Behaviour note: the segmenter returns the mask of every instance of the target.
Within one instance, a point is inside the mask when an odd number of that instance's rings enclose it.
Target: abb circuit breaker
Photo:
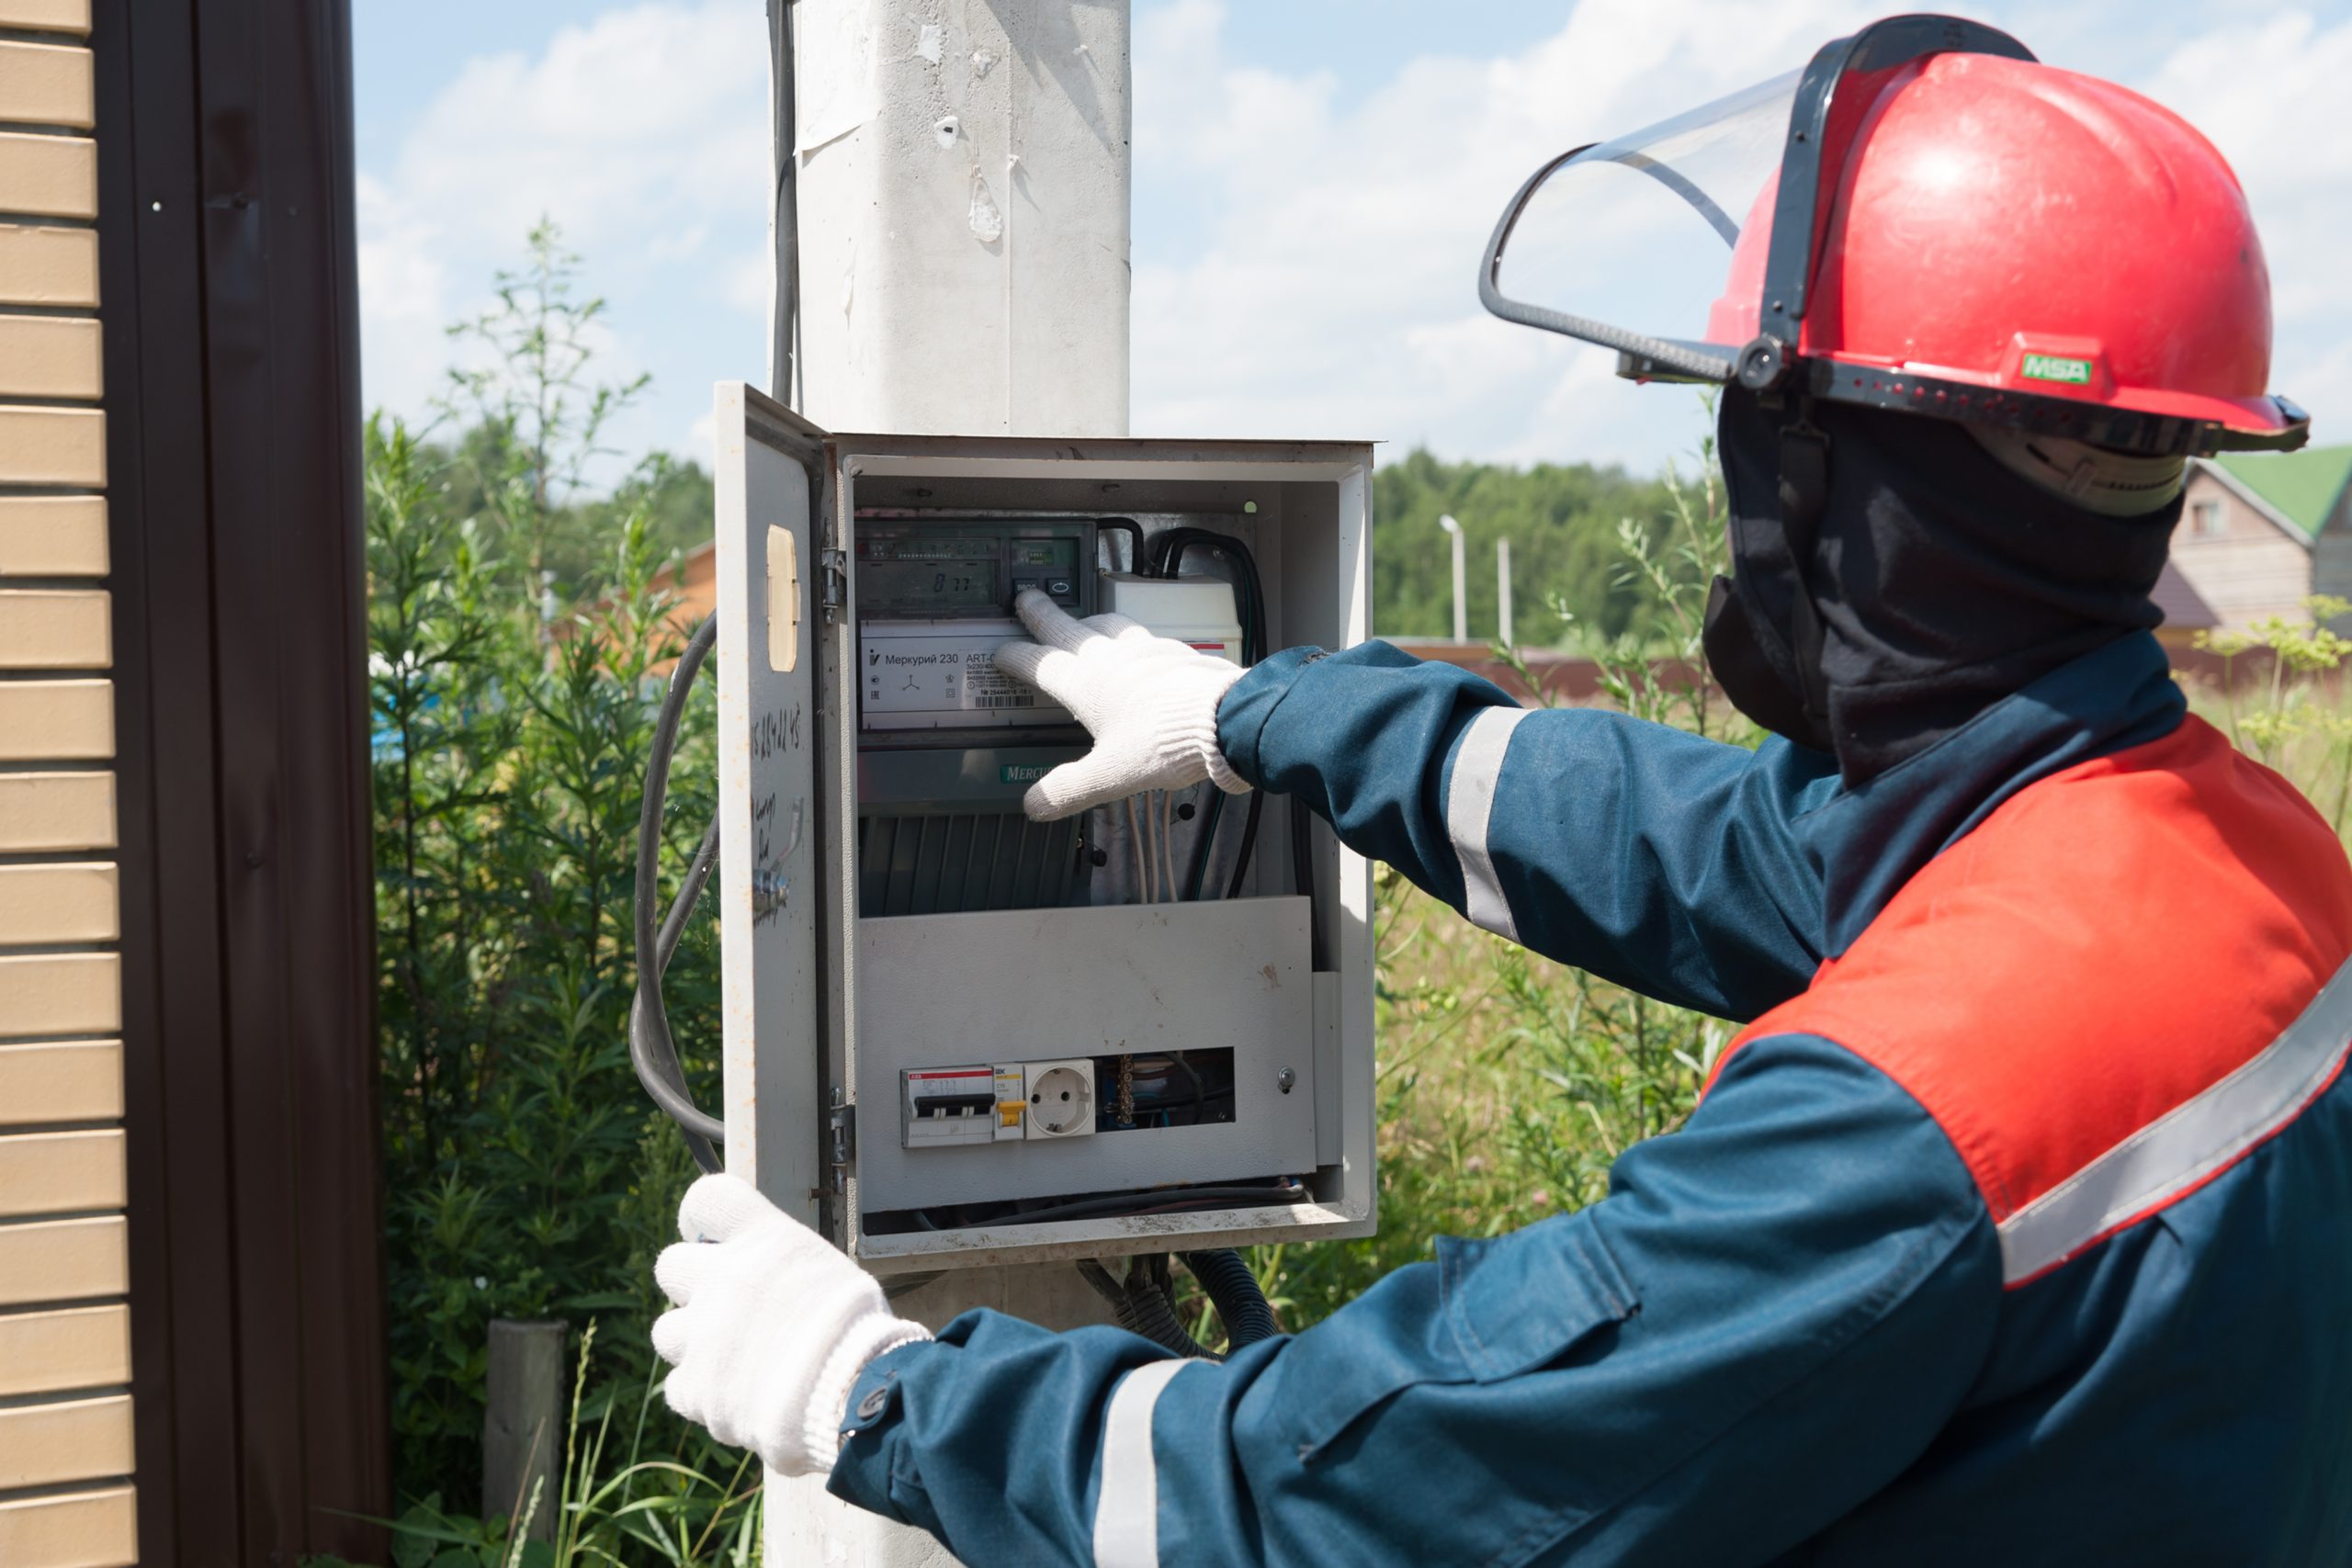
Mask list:
[[[878,1271],[1365,1235],[1374,1221],[1371,889],[1367,865],[1286,799],[1196,788],[1141,795],[1056,822],[1032,822],[1020,808],[1028,784],[1087,750],[1086,733],[1050,699],[995,670],[993,649],[1021,632],[1011,602],[1032,588],[1079,617],[1114,609],[1205,651],[1247,664],[1294,643],[1344,646],[1368,635],[1370,447],[1357,444],[871,436],[823,433],[741,383],[718,394],[719,808],[728,1164]]]

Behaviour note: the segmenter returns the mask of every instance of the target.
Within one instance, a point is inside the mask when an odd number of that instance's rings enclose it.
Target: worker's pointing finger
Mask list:
[[[1074,653],[1101,634],[1069,615],[1040,590],[1025,589],[1015,597],[1014,607],[1019,619],[1039,643]]]
[[[747,1229],[768,1214],[779,1213],[750,1185],[735,1176],[718,1174],[701,1177],[689,1189],[680,1206],[681,1238],[688,1242],[720,1242]]]

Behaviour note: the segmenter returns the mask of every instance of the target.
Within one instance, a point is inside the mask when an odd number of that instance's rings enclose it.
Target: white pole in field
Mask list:
[[[1510,539],[1506,536],[1497,539],[1497,561],[1498,601],[1498,640],[1504,648],[1515,648],[1512,582]]]
[[[1450,514],[1442,514],[1438,521],[1441,527],[1451,538],[1453,604],[1453,640],[1456,643],[1467,642],[1465,541],[1461,526],[1456,519]]]
[[[794,128],[790,193],[797,208],[797,410],[826,429],[914,434],[1124,436],[1128,433],[1130,85],[1128,0],[792,0]],[[789,1481],[768,1477],[765,1562],[795,1568],[933,1568],[954,1561],[929,1535],[852,1508],[827,1494],[823,1475]],[[956,1269],[893,1302],[894,1310],[936,1327],[970,1307],[986,1305],[1055,1329],[1106,1321],[1105,1309],[1072,1267]]]

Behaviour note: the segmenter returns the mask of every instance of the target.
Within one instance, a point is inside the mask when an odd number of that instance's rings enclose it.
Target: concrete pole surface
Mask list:
[[[559,1507],[560,1462],[566,1433],[565,1323],[494,1319],[488,1325],[482,1504],[485,1515],[503,1514],[519,1523],[526,1509],[533,1509],[526,1537],[552,1541]]]
[[[800,412],[831,431],[1119,437],[1128,434],[1130,14],[1125,0],[797,0],[794,5]],[[796,1568],[939,1568],[955,1561],[928,1535],[849,1507],[825,1492],[823,1476],[788,1480],[768,1476],[765,1561]],[[987,1305],[1055,1329],[1109,1320],[1107,1311],[1069,1265],[956,1269],[893,1302],[893,1310],[936,1328],[969,1307]]]
[[[798,0],[794,6],[802,412],[826,429],[905,434],[1118,436],[1128,434],[1130,126],[1129,9],[1125,0]]]
[[[1467,642],[1465,537],[1458,521],[1450,514],[1443,514],[1438,519],[1441,528],[1450,536],[1453,601],[1453,642]]]
[[[1498,604],[1498,641],[1505,648],[1515,648],[1514,614],[1510,539],[1506,536],[1497,540],[1497,560]]]

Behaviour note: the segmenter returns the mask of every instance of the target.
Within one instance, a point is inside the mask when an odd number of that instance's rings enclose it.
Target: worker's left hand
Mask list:
[[[674,1368],[664,1388],[670,1406],[726,1443],[756,1450],[769,1468],[789,1476],[830,1471],[838,1456],[849,1392],[868,1362],[890,1348],[930,1336],[921,1325],[891,1315],[879,1282],[822,1238],[780,1211],[739,1178],[712,1174],[695,1182],[679,1210],[682,1243],[664,1249],[656,1264],[656,1280],[675,1306],[652,1325],[652,1346]]]

